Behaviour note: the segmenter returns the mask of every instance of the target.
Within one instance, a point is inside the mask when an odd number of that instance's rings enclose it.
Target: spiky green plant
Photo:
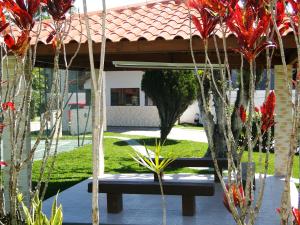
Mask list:
[[[31,212],[28,208],[24,203],[22,194],[18,193],[18,201],[21,205],[24,213],[25,221],[26,225],[62,225],[63,219],[62,207],[61,204],[58,208],[57,203],[57,195],[53,202],[50,220],[47,217],[43,212],[42,203],[42,202],[39,198],[39,193],[37,192],[34,197],[31,205],[32,207]]]
[[[162,199],[163,221],[163,225],[166,225],[166,204],[163,187],[162,181],[162,177],[161,176],[163,172],[168,165],[176,159],[174,158],[161,158],[160,153],[161,155],[162,146],[160,142],[156,140],[155,144],[154,155],[154,160],[152,157],[147,147],[145,145],[146,155],[142,154],[141,152],[135,151],[135,155],[131,155],[132,158],[141,165],[148,169],[152,171],[157,175],[159,183],[161,194]]]

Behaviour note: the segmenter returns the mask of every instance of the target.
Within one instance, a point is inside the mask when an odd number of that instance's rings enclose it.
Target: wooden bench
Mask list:
[[[107,193],[107,213],[118,213],[122,211],[123,207],[123,201],[122,194],[161,194],[159,184],[158,182],[145,180],[137,181],[113,180],[98,180],[99,189],[99,193]],[[195,196],[214,196],[215,188],[213,183],[180,182],[172,181],[164,181],[163,183],[164,193],[167,195],[182,195],[182,216],[194,216],[196,207],[195,202]],[[92,181],[88,185],[88,192],[92,192]]]
[[[169,164],[167,168],[175,168],[194,167],[209,167],[214,168],[214,164],[212,159],[207,157],[202,157],[204,158],[178,158]],[[222,174],[224,170],[228,168],[228,162],[227,158],[219,158],[217,162],[221,173]],[[215,182],[220,182],[219,178],[214,169],[214,178]],[[157,177],[155,173],[154,175],[154,179],[157,180]]]

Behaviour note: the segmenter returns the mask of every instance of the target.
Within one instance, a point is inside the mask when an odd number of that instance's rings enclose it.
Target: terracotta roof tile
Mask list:
[[[164,1],[132,6],[128,6],[108,10],[107,15],[106,31],[107,39],[113,42],[117,42],[123,39],[126,39],[130,41],[145,40],[152,41],[158,38],[162,38],[166,40],[171,40],[179,37],[185,39],[190,39],[190,34],[188,11],[187,7],[182,3],[178,3],[174,0]],[[87,40],[86,35],[86,29],[83,14],[79,16],[74,14],[71,20],[71,27],[69,33],[64,41],[66,43],[73,41],[84,43]],[[95,12],[89,13],[89,19],[91,32],[93,41],[97,43],[101,42],[101,12]],[[48,26],[44,26],[38,39],[46,45],[46,40],[51,30]],[[192,34],[199,37],[199,33],[192,23]],[[222,37],[221,32],[217,32],[218,37]],[[35,43],[36,38],[32,38],[31,42]],[[81,33],[83,37],[80,39]]]

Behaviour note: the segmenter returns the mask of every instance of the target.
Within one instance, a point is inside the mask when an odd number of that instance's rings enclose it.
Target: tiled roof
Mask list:
[[[118,42],[122,40],[134,41],[141,40],[146,40],[151,41],[158,39],[172,40],[178,38],[189,39],[190,35],[189,21],[188,14],[188,10],[184,3],[178,3],[178,1],[171,0],[155,1],[155,3],[142,4],[110,9],[107,13],[107,24],[106,33],[107,39],[113,42]],[[87,41],[85,24],[83,15],[74,15],[71,21],[71,25],[68,34],[64,42],[67,43],[74,41],[84,43]],[[93,41],[97,43],[101,42],[101,12],[89,12],[89,17],[90,29]],[[44,26],[39,37],[39,41],[45,44],[48,36],[51,31],[48,26]],[[192,34],[199,36],[199,35],[192,23]],[[34,37],[30,42],[35,43],[36,39]]]

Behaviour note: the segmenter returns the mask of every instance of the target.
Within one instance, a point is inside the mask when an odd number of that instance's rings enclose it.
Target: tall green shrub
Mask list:
[[[147,70],[143,76],[142,83],[142,90],[151,98],[153,102],[157,107],[160,119],[161,139],[162,144],[171,130],[176,121],[193,101],[196,99],[198,90],[198,84],[196,79],[192,71],[188,70]]]

